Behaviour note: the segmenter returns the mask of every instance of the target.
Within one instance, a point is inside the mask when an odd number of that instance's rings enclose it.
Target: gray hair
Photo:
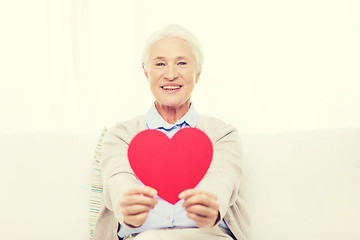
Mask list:
[[[201,72],[204,60],[202,47],[199,41],[190,31],[183,27],[175,24],[172,24],[167,26],[163,29],[156,32],[152,35],[150,37],[146,43],[143,52],[142,59],[142,63],[145,69],[147,68],[148,60],[149,60],[150,50],[154,44],[163,38],[168,36],[177,37],[184,39],[190,46],[195,57],[197,65],[197,73]]]

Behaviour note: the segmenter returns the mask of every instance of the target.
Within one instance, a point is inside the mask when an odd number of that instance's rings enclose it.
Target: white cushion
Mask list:
[[[252,222],[252,240],[277,239],[298,240],[351,240],[360,239],[360,129],[347,129],[349,130],[313,131],[272,135],[257,134],[243,135],[243,140],[245,173],[244,186],[249,205]]]
[[[1,209],[1,224],[0,239],[53,240],[84,240],[89,238],[88,222],[90,161],[93,157],[96,144],[96,137],[59,134],[41,133],[0,136],[0,150],[1,167],[0,182],[2,182],[0,203]]]

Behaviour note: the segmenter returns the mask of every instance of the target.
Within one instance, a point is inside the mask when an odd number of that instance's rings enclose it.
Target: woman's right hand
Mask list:
[[[121,213],[123,214],[125,224],[131,227],[139,227],[144,224],[148,216],[150,210],[154,208],[158,201],[154,197],[157,193],[156,189],[146,186],[139,186],[134,188],[133,188],[123,194],[123,196],[120,202],[121,209]]]

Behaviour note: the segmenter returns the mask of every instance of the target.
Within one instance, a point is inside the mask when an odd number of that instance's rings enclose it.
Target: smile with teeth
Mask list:
[[[163,86],[161,87],[165,90],[167,90],[171,91],[180,89],[182,86],[181,85],[169,86],[165,85],[167,86]]]

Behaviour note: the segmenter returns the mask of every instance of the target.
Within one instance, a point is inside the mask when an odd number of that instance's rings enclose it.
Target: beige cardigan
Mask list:
[[[235,128],[215,118],[199,115],[198,123],[196,127],[206,133],[212,142],[214,151],[211,165],[208,171],[200,183],[199,188],[215,193],[218,197],[220,208],[221,219],[223,218],[232,232],[238,240],[243,240],[247,239],[247,230],[249,221],[245,206],[245,202],[240,191],[240,183],[242,178],[241,155],[241,147],[240,138]],[[120,209],[119,201],[123,193],[127,190],[139,184],[128,162],[127,153],[128,146],[133,137],[138,133],[146,129],[145,116],[143,115],[134,119],[118,124],[109,130],[105,136],[102,149],[101,168],[104,189],[103,200],[103,204],[95,227],[94,236],[94,240],[117,240],[118,223],[123,224],[123,218]]]

